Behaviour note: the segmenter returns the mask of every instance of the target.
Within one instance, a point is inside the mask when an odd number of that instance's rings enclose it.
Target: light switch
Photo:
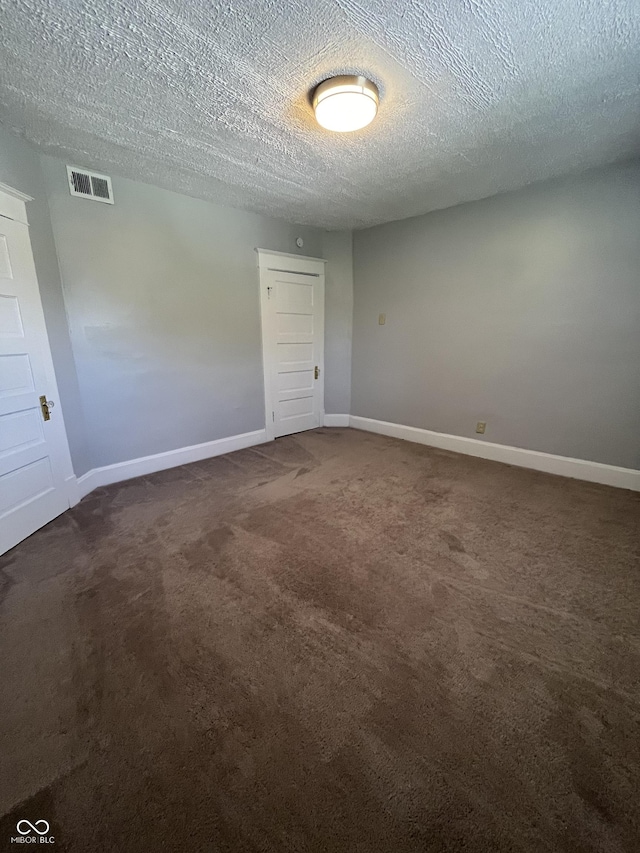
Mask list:
[[[386,321],[386,315],[382,313],[379,315],[378,321],[379,325],[384,325]]]

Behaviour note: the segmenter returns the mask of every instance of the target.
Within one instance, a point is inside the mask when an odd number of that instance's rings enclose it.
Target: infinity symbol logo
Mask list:
[[[22,835],[26,835],[33,831],[39,835],[46,835],[49,831],[49,823],[45,820],[38,820],[34,825],[28,821],[23,819],[18,822],[16,826],[17,831]],[[39,829],[38,826],[44,826],[44,829]],[[20,828],[26,825],[27,829]]]

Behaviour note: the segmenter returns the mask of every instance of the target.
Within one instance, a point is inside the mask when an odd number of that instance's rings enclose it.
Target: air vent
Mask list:
[[[69,186],[71,195],[82,197],[96,201],[110,204],[114,204],[111,180],[108,176],[89,172],[72,166],[67,166]]]

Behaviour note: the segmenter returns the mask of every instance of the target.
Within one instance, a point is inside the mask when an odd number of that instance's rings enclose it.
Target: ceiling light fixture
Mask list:
[[[315,90],[313,96],[313,106],[316,118],[319,124],[326,129],[338,132],[350,132],[367,126],[376,117],[379,100],[379,93],[375,84],[363,76],[353,75],[344,75],[325,80]]]

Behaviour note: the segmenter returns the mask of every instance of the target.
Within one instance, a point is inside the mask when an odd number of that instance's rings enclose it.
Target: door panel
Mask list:
[[[69,507],[67,480],[73,475],[59,401],[26,221],[9,218],[9,213],[16,216],[16,200],[0,190],[0,553],[4,552]],[[45,422],[39,399],[41,395],[52,401],[51,420]]]
[[[46,495],[55,488],[48,458],[44,457],[26,464],[22,464],[2,476],[2,483],[3,487],[0,491],[0,512],[5,512]]]
[[[295,343],[302,336],[307,336],[312,339],[313,333],[313,314],[291,314],[277,313],[278,333],[278,337],[281,342],[289,341]]]
[[[275,277],[276,302],[291,315],[299,315],[308,316],[313,315],[314,297],[313,277],[303,277],[288,276],[288,281],[281,281],[284,275],[276,272]]]
[[[12,296],[2,295],[0,299],[0,334],[8,336],[22,336],[23,330],[17,297]],[[3,275],[2,269],[0,267],[0,278],[11,278],[12,276]]]

